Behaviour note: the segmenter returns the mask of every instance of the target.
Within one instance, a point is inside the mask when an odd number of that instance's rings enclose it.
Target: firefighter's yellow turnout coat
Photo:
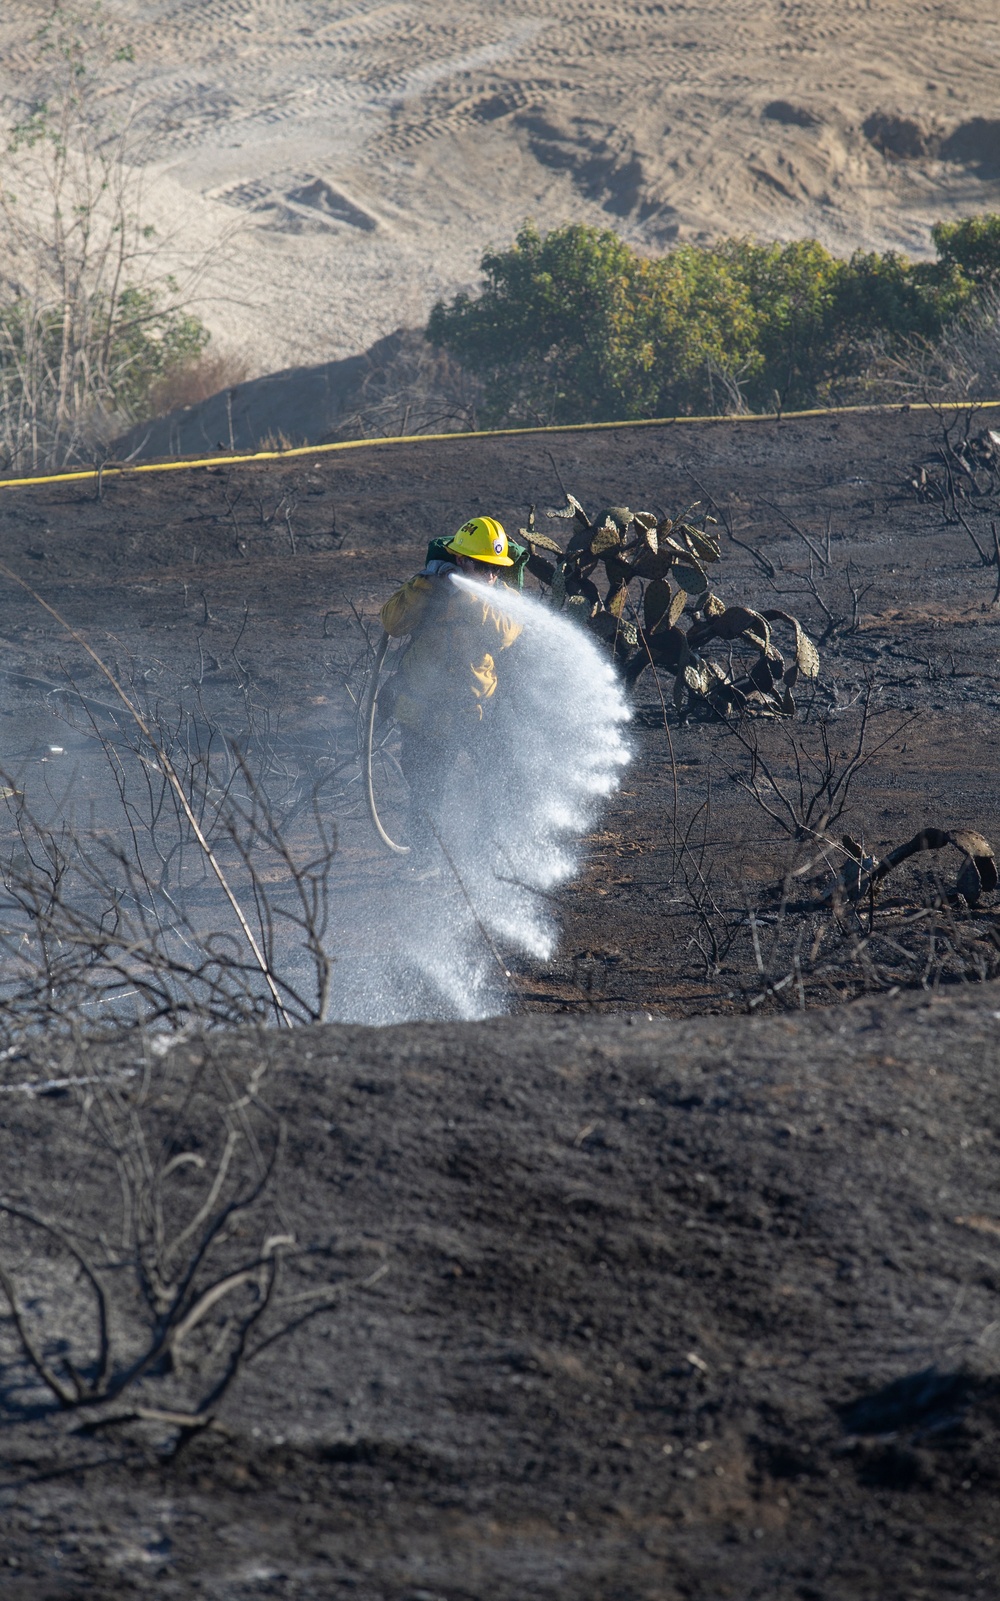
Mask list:
[[[392,715],[401,728],[434,740],[450,740],[482,719],[498,688],[497,659],[520,635],[522,627],[503,611],[502,606],[454,584],[446,572],[417,575],[394,594],[381,610],[381,621],[387,633],[395,638],[411,635],[411,643],[401,658]]]

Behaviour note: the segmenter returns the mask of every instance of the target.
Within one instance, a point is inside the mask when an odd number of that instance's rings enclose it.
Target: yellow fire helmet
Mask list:
[[[495,566],[508,567],[515,565],[508,553],[508,542],[504,527],[496,520],[489,517],[475,517],[464,524],[453,537],[445,548],[455,554],[460,555]]]

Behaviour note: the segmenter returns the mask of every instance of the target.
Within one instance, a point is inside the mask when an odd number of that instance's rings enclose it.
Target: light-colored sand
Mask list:
[[[928,253],[930,221],[1000,206],[1000,6],[989,0],[552,0],[106,0],[105,8],[133,41],[136,59],[110,88],[122,97],[134,91],[163,118],[147,202],[164,231],[182,226],[192,248],[240,229],[204,284],[203,312],[220,342],[247,349],[255,372],[348,355],[402,324],[420,324],[435,297],[474,282],[483,248],[507,244],[525,216],[546,227],[571,219],[611,225],[649,249],[735,231],[782,239],[811,233],[842,254],[860,245]],[[0,88],[22,93],[28,81],[25,42],[50,8],[46,0],[1,0]]]

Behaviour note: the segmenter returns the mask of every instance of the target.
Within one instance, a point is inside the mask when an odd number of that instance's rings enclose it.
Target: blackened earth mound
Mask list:
[[[998,986],[975,990],[749,1021],[521,1017],[483,1024],[311,1029],[289,1036],[245,1034],[182,1042],[152,1066],[154,1094],[200,1059],[238,1078],[263,1064],[262,1092],[289,1128],[279,1207],[301,1242],[346,1261],[360,1250],[386,1269],[298,1326],[247,1366],[213,1429],[164,1460],[173,1430],[143,1423],[86,1435],[26,1387],[6,1321],[2,1326],[5,1392],[2,1490],[5,1597],[165,1595],[404,1598],[641,1597],[893,1598],[993,1597],[1000,1579],[1000,1547],[993,1515],[1000,1479],[1000,1391],[995,1378],[1000,1305]],[[3,1165],[24,1192],[79,1163],[80,1092],[8,1096]],[[135,1065],[135,1050],[84,1054],[83,1074]],[[51,1075],[44,1053],[4,1069],[9,1082]],[[86,1179],[78,1181],[80,1226],[96,1228]]]

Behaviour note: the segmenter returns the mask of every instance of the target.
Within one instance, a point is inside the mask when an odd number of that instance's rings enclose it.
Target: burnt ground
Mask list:
[[[267,1059],[266,1100],[288,1123],[275,1223],[327,1265],[343,1296],[252,1361],[222,1404],[220,1424],[168,1459],[166,1424],[122,1424],[87,1435],[44,1407],[3,1324],[5,1593],[43,1598],[126,1593],[406,1597],[988,1597],[999,1590],[994,1514],[1000,1446],[997,1388],[996,986],[954,982],[992,969],[994,905],[913,923],[937,888],[923,859],[876,911],[875,957],[805,961],[823,917],[807,876],[805,912],[771,890],[789,859],[786,837],[746,791],[748,751],[725,725],[668,721],[649,676],[638,682],[634,764],[560,909],[564,938],[555,961],[516,970],[513,1017],[486,1024],[344,1028],[182,1045],[150,1066],[153,1122],[197,1060],[239,1071]],[[966,530],[908,492],[909,468],[935,446],[934,419],[910,413],[391,446],[276,464],[130,478],[2,491],[2,556],[132,681],[170,700],[194,682],[223,719],[251,699],[293,748],[317,750],[341,729],[345,678],[356,684],[364,619],[419,561],[425,540],[480,510],[516,529],[530,503],[557,504],[557,474],[584,501],[676,510],[710,495],[732,525],[717,586],[725,599],[793,609],[822,644],[822,675],[795,728],[807,761],[823,737],[849,751],[870,682],[873,754],[839,824],[878,853],[928,824],[996,835],[997,606]],[[74,1222],[108,1261],[121,1188],[96,1157],[89,1089],[5,1098],[3,1191]],[[8,769],[28,772],[53,742],[66,668],[86,694],[104,692],[73,641],[11,585],[0,594]],[[42,1277],[26,1244],[14,1265],[34,1288],[28,1312],[78,1360],[89,1338],[65,1265]],[[788,725],[766,724],[757,736],[776,773],[794,770]],[[194,1378],[185,1370],[144,1380],[153,1404],[179,1406]],[[40,1045],[3,1069],[11,1081],[63,1073]],[[360,830],[346,827],[339,868],[348,884],[372,854]],[[963,512],[983,544],[991,543],[989,505]],[[137,1307],[123,1289],[118,1314],[128,1344]],[[802,1013],[870,987],[887,994]],[[89,1077],[119,1058],[91,1056]]]
[[[801,694],[796,724],[761,724],[749,734],[794,796],[797,741],[807,781],[826,732],[839,771],[854,748],[870,684],[869,763],[858,775],[837,825],[879,855],[926,825],[998,835],[996,760],[1000,607],[992,604],[996,572],[982,565],[963,526],[909,489],[912,467],[940,444],[940,427],[928,413],[906,412],[395,445],[278,463],[106,480],[100,501],[91,485],[39,486],[0,494],[0,544],[5,560],[90,637],[120,672],[163,703],[198,691],[224,726],[240,728],[247,698],[305,766],[334,742],[352,751],[355,735],[344,684],[362,693],[367,649],[354,609],[375,633],[381,600],[421,562],[426,542],[473,511],[495,512],[514,530],[529,508],[560,504],[559,478],[594,511],[608,502],[680,512],[694,500],[715,502],[729,529],[713,582],[725,601],[793,610],[822,645],[821,675],[814,693]],[[662,723],[672,681],[645,673],[636,687],[635,762],[576,883],[560,897],[561,951],[552,963],[520,968],[511,1002],[533,1009],[650,1007],[670,1015],[744,1009],[813,949],[814,925],[787,922],[770,887],[807,859],[743,787],[752,765],[745,743],[724,725]],[[80,689],[105,698],[108,688],[74,643],[12,585],[0,587],[0,662],[7,670],[5,768],[22,778],[50,742],[46,715],[66,702],[43,692],[70,670]],[[953,885],[960,859],[922,855],[890,880],[877,927],[891,942],[938,872]],[[842,959],[844,942],[824,935],[805,998],[821,1004],[863,991],[872,976]],[[366,823],[354,828],[346,805],[338,882],[351,887],[378,858]],[[993,971],[987,902],[965,927],[974,948],[943,976]],[[918,928],[902,938],[911,955],[896,975],[903,984],[928,973]],[[999,508],[989,501],[962,513],[983,548],[992,550],[991,519]],[[877,988],[893,970],[892,945],[876,941]]]
[[[760,1019],[537,1018],[370,1029],[326,1025],[285,1038],[247,1033],[181,1044],[154,1065],[147,1128],[208,1156],[214,1146],[202,1106],[176,1111],[193,1076],[225,1069],[237,1089],[264,1063],[259,1092],[290,1131],[273,1213],[257,1226],[294,1234],[304,1252],[261,1327],[263,1339],[292,1328],[249,1360],[212,1429],[164,1460],[177,1431],[154,1422],[85,1431],[124,1405],[54,1416],[3,1332],[3,1595],[14,1601],[128,1594],[393,1598],[572,1597],[826,1601],[995,1597],[1000,1583],[1000,1384],[1000,1210],[997,1203],[999,985],[958,992]],[[69,1217],[103,1260],[114,1259],[122,1195],[81,1093],[6,1097],[2,1157],[8,1190]],[[15,1258],[27,1311],[81,1368],[94,1352],[94,1320],[76,1279],[43,1249],[49,1279]],[[146,1406],[181,1406],[204,1383],[190,1367],[152,1374],[139,1393]],[[121,1277],[111,1328],[115,1350],[134,1351],[139,1312],[130,1276]],[[79,1077],[142,1060],[135,1047],[74,1058]],[[4,1072],[23,1080],[67,1068],[39,1053]],[[254,1254],[247,1220],[222,1267]]]

